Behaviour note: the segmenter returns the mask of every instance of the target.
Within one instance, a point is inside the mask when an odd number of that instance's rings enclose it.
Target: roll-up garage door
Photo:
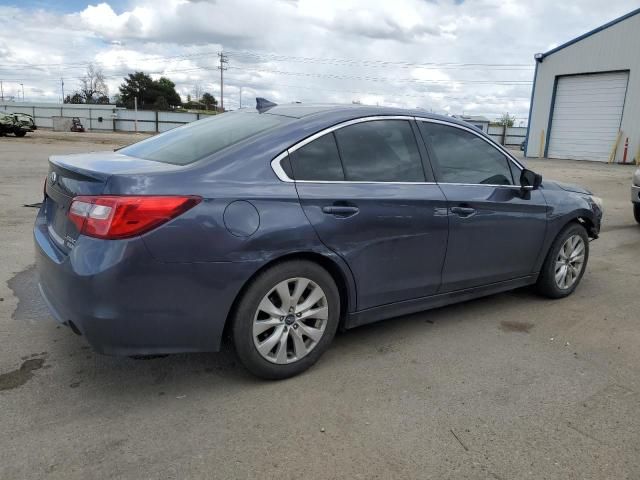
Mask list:
[[[628,80],[628,72],[609,73],[567,76],[558,78],[548,149],[548,157],[599,161],[607,161],[620,128]]]

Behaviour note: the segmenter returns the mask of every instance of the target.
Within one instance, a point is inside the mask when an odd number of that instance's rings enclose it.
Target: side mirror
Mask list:
[[[542,176],[532,171],[527,169],[523,169],[521,173],[520,179],[520,183],[523,190],[535,190],[539,188],[542,182]]]

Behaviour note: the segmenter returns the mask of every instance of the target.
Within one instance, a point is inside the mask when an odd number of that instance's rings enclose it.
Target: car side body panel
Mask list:
[[[383,267],[367,268],[364,260],[354,272],[345,259],[358,249],[378,243],[383,249],[373,249],[373,257],[387,265],[401,254],[420,254],[420,238],[433,242],[426,265],[435,271],[444,259],[442,251],[446,246],[446,211],[436,210],[445,199],[438,185],[426,181],[423,187],[432,213],[418,214],[419,185],[414,185],[408,200],[414,202],[412,219],[393,218],[392,211],[378,206],[370,197],[371,218],[357,227],[362,231],[351,246],[343,241],[340,249],[321,239],[309,218],[318,213],[313,206],[306,214],[294,182],[284,181],[272,170],[271,162],[293,145],[322,130],[352,119],[373,115],[426,115],[422,112],[382,108],[349,106],[324,110],[234,145],[190,165],[126,170],[126,164],[135,165],[147,162],[127,161],[110,152],[93,163],[104,175],[103,195],[199,195],[204,201],[184,214],[139,237],[123,240],[102,240],[80,235],[67,253],[52,242],[43,208],[33,228],[42,293],[56,318],[82,332],[98,352],[117,355],[137,355],[218,350],[229,315],[244,286],[261,270],[285,257],[315,255],[331,263],[343,278],[347,328],[402,314],[452,303],[534,282],[545,254],[541,252],[531,273],[511,280],[443,294],[433,287],[439,280],[432,273],[421,286],[417,283],[419,268],[412,273],[413,284],[403,293],[399,275],[389,283]],[[590,220],[599,230],[599,220],[583,194],[570,193],[550,183],[539,192],[550,206],[547,231],[540,251],[544,253],[564,224],[579,215]],[[425,222],[409,249],[386,237],[385,217],[396,226],[394,233],[411,227],[413,221]],[[363,306],[357,306],[359,283],[377,287],[364,296]],[[350,188],[353,198],[367,195],[363,186]],[[82,158],[69,159],[74,169],[83,163]],[[439,116],[439,120],[462,125],[465,123]],[[282,109],[272,109],[288,115],[296,108]],[[398,196],[391,188],[386,188],[387,195]],[[385,300],[376,306],[376,296]],[[430,224],[437,230],[429,233]]]
[[[308,219],[325,245],[345,260],[353,273],[357,286],[357,310],[425,296],[436,293],[440,286],[442,267],[447,247],[448,223],[445,198],[438,186],[433,184],[317,183],[296,182],[301,204]],[[357,209],[357,213],[349,216],[334,215],[325,211],[335,205],[349,205]]]
[[[443,267],[441,293],[491,284],[525,276],[536,272],[535,267],[545,237],[547,221],[547,205],[544,197],[539,191],[523,192],[518,188],[502,186],[440,184],[448,203],[449,213],[449,240],[444,268]],[[456,205],[473,210],[470,215],[460,215],[455,212]]]

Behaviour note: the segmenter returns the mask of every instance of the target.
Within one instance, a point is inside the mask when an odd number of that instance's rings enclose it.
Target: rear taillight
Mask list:
[[[193,196],[78,196],[73,199],[68,215],[69,219],[74,223],[81,234],[94,237],[108,239],[118,239],[131,237],[147,232],[172,219],[183,213],[201,202],[201,197]]]

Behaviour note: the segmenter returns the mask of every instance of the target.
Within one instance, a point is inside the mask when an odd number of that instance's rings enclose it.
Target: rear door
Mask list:
[[[393,117],[385,119],[361,119],[316,135],[303,144],[291,149],[289,158],[302,207],[323,243],[343,258],[352,270],[357,286],[357,306],[359,310],[434,294],[439,288],[448,232],[446,201],[441,190],[433,182],[431,171],[423,165],[424,146],[416,141],[417,128],[411,119]]]
[[[519,183],[521,168],[478,132],[458,126],[427,121],[418,121],[419,128],[426,143],[436,179],[446,198],[449,211],[449,241],[442,276],[441,293],[485,285],[526,276],[532,274],[544,240],[546,230],[547,206],[542,192],[538,190],[522,193]]]

